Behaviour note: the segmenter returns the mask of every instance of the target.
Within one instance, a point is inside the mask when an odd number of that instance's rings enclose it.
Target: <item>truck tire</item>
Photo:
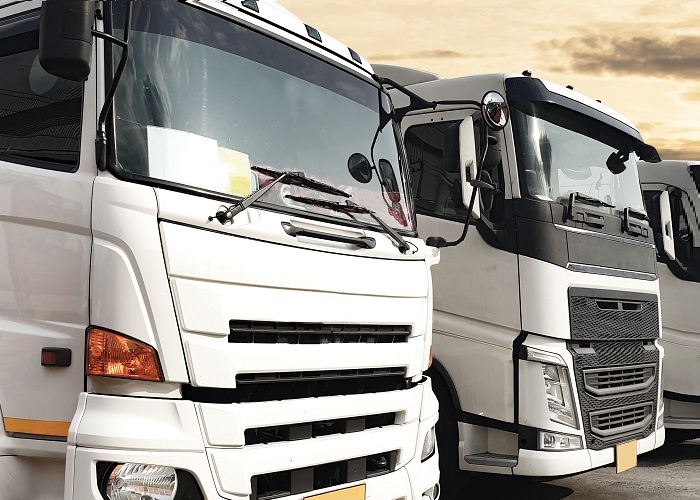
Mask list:
[[[458,444],[459,440],[457,421],[458,410],[454,407],[450,393],[445,381],[435,370],[429,370],[427,374],[431,377],[433,390],[439,402],[439,419],[436,425],[436,434],[439,456],[441,500],[463,500],[467,496],[464,490],[467,482],[468,473],[459,468]]]

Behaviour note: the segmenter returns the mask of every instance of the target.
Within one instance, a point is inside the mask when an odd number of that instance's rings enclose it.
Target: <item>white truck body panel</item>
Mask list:
[[[665,426],[674,429],[700,429],[700,310],[695,306],[700,287],[696,275],[687,275],[689,262],[680,262],[688,251],[697,252],[700,244],[700,197],[693,168],[700,165],[698,161],[665,160],[657,164],[649,163],[640,163],[640,175],[643,190],[651,192],[675,192],[679,194],[672,206],[672,217],[676,248],[685,250],[676,254],[676,262],[670,262],[665,255],[660,255],[658,264],[663,326],[662,344],[665,350],[666,362],[664,366],[663,379],[665,415]],[[687,234],[681,239],[677,225],[680,219],[684,220],[683,229]]]

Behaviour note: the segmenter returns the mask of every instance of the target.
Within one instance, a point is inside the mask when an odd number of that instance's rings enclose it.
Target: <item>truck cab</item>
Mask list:
[[[665,352],[665,362],[662,380],[665,411],[664,424],[669,429],[700,430],[700,315],[694,307],[700,290],[700,213],[699,207],[700,161],[665,160],[658,163],[640,162],[640,176],[645,201],[652,219],[657,241],[658,272],[661,296],[661,310],[663,325],[663,337],[661,341]]]
[[[356,52],[294,17],[273,0],[111,1],[52,0],[48,1],[0,1],[0,430],[0,497],[16,499],[112,500],[281,499],[437,499],[439,474],[434,432],[439,408],[427,377],[432,340],[431,266],[439,261],[439,252],[418,239],[405,158],[389,96],[372,77],[372,67]]]
[[[538,477],[572,475],[615,462],[621,467],[664,443],[663,408],[660,392],[661,363],[659,293],[653,234],[645,212],[636,164],[639,156],[655,161],[656,151],[644,143],[634,125],[614,110],[567,88],[527,75],[490,74],[447,79],[405,68],[374,66],[378,73],[394,80],[425,99],[444,106],[408,112],[402,122],[420,235],[430,241],[441,240],[441,262],[434,272],[434,361],[430,372],[440,405],[438,432],[444,498],[455,498],[468,471]],[[481,126],[486,117],[479,107],[457,103],[462,99],[478,100],[494,91],[503,96],[511,119],[500,131]],[[395,105],[402,106],[401,93],[394,90]]]

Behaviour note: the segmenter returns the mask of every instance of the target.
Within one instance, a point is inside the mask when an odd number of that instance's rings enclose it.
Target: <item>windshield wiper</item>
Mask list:
[[[615,205],[606,202],[594,197],[578,192],[574,192],[569,195],[569,201],[568,205],[567,216],[569,220],[574,220],[574,207],[577,201],[586,204],[596,206],[601,206],[611,208],[615,208]]]
[[[285,195],[290,200],[315,206],[342,213],[351,214],[365,214],[369,215],[383,228],[385,233],[395,242],[400,252],[405,253],[409,251],[411,246],[406,240],[387,224],[371,210],[348,200],[344,204],[336,202],[292,195]]]
[[[208,216],[208,222],[217,219],[222,225],[233,221],[234,217],[250,206],[264,195],[275,185],[279,183],[301,186],[313,190],[347,198],[351,197],[351,195],[328,184],[305,177],[304,173],[300,171],[279,171],[258,166],[251,166],[251,170],[259,172],[275,179],[264,187],[252,193],[241,200],[227,207],[223,206],[214,216]]]

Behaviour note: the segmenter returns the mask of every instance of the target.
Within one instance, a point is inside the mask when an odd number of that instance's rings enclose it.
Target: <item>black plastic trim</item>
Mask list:
[[[479,426],[492,428],[506,432],[517,433],[519,432],[519,424],[507,422],[467,412],[461,411],[458,417],[461,422]]]
[[[684,394],[668,391],[663,391],[663,398],[675,401],[700,404],[700,395],[690,395]]]
[[[539,443],[539,429],[534,427],[523,425],[519,425],[519,449],[538,451]]]
[[[461,411],[461,406],[455,384],[454,383],[449,373],[442,363],[435,357],[433,357],[432,367],[429,369],[437,371],[449,392],[452,402],[453,408],[458,411]]]

